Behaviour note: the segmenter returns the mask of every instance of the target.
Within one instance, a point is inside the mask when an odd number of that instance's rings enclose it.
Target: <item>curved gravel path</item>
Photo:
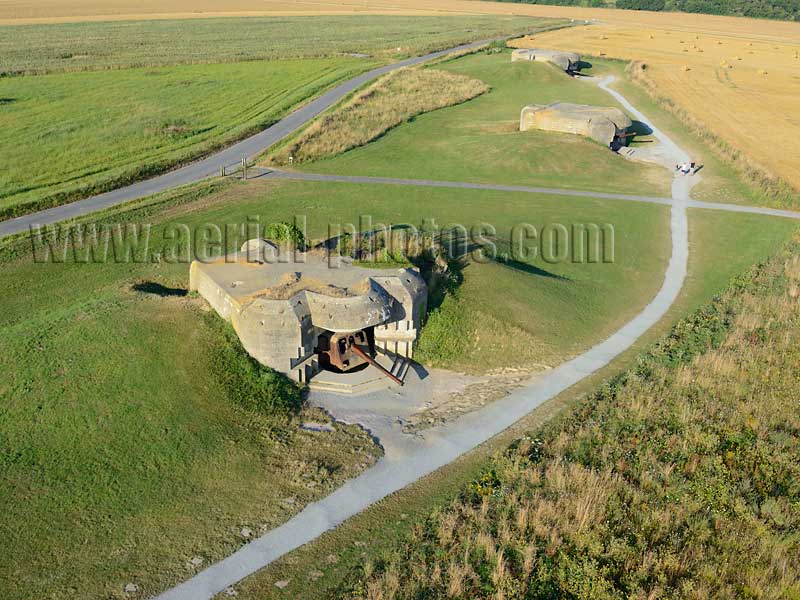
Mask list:
[[[324,111],[363,85],[391,71],[436,59],[453,52],[472,49],[485,44],[488,39],[463,45],[390,64],[373,69],[344,82],[301,107],[268,128],[207,157],[156,177],[139,182],[78,201],[0,222],[0,237],[26,231],[33,225],[47,225],[82,216],[184,185],[200,181],[219,174],[222,167],[231,168],[241,164],[242,157],[251,159],[303,126]]]
[[[676,175],[672,187],[672,200],[657,199],[659,203],[671,203],[671,231],[672,251],[661,288],[653,299],[639,314],[606,340],[578,356],[545,373],[535,376],[526,386],[479,410],[442,425],[424,431],[422,435],[404,435],[398,430],[400,426],[385,419],[382,426],[378,415],[362,415],[375,435],[383,442],[387,453],[375,465],[325,498],[309,505],[286,523],[244,546],[228,558],[210,566],[187,581],[158,596],[158,600],[196,600],[209,598],[350,518],[374,503],[445,465],[504,430],[537,407],[610,363],[664,316],[677,298],[686,276],[689,249],[687,214],[691,187],[700,178]],[[686,154],[663,133],[654,128],[654,132],[678,163],[688,159]],[[609,78],[598,83],[639,119],[646,122],[646,118],[615,91],[608,88]],[[361,402],[362,407],[372,404]]]

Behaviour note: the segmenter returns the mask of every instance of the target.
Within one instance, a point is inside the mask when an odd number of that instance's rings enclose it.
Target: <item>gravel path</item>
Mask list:
[[[392,185],[481,190],[539,194],[579,198],[591,198],[627,201],[666,205],[674,205],[674,198],[602,192],[556,188],[494,184],[386,177],[352,176],[329,174],[319,174],[275,169],[253,168],[249,172],[258,173],[257,178],[338,183]],[[800,219],[800,212],[786,210],[692,200],[684,193],[682,202],[686,208],[694,208],[753,214],[785,218]],[[682,184],[696,184],[698,178],[682,177]]]
[[[381,440],[387,452],[378,463],[325,498],[309,505],[288,522],[246,545],[229,557],[209,567],[185,582],[159,596],[157,600],[197,600],[210,598],[289,552],[313,540],[383,498],[445,465],[499,433],[540,405],[607,365],[664,316],[677,298],[686,276],[689,249],[687,214],[691,188],[700,178],[675,175],[671,200],[631,196],[624,199],[671,204],[671,231],[672,251],[660,290],[644,309],[609,338],[580,355],[545,373],[536,376],[524,387],[481,409],[439,426],[424,431],[422,435],[404,435],[385,407],[393,401],[390,394],[378,393],[356,403],[359,408],[347,412],[347,402],[341,402],[339,407],[327,405],[337,418],[362,422]],[[662,132],[654,129],[654,133],[679,163],[687,155]],[[607,87],[611,80],[603,80],[600,85],[619,100],[638,119],[647,122],[646,118],[621,96]],[[472,187],[477,184],[449,184],[429,181],[426,185]],[[490,188],[521,192],[527,189],[495,186]],[[405,180],[384,180],[380,183],[412,184]],[[355,181],[350,178],[324,176],[326,180]],[[561,192],[572,197],[575,191]],[[274,176],[300,176],[282,173]],[[541,194],[542,188],[532,188]]]

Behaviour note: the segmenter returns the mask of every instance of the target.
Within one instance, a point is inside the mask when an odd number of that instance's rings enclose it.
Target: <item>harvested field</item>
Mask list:
[[[512,42],[513,46],[528,47],[541,46],[573,50],[583,53],[640,61],[647,65],[646,69],[635,71],[634,76],[658,96],[666,96],[676,112],[719,153],[725,156],[751,182],[775,194],[787,194],[776,178],[782,179],[796,190],[800,189],[800,123],[797,119],[797,99],[800,95],[800,25],[796,25],[793,38],[785,37],[778,31],[769,39],[742,31],[723,35],[712,27],[696,27],[690,32],[668,27],[634,28],[628,25],[606,24],[543,34]],[[705,20],[692,16],[692,22]]]
[[[650,66],[648,74],[660,94],[667,96],[693,120],[705,125],[724,152],[733,156],[740,152],[740,171],[759,184],[775,187],[771,177],[779,178],[800,189],[800,171],[797,160],[800,123],[794,117],[800,82],[800,27],[798,23],[727,17],[568,7],[451,0],[396,0],[390,3],[379,0],[330,0],[326,2],[271,0],[236,0],[226,4],[224,12],[209,0],[192,1],[180,0],[135,2],[124,0],[109,3],[96,0],[44,0],[35,4],[17,0],[0,2],[0,24],[8,24],[160,18],[192,18],[218,16],[353,15],[383,14],[400,15],[490,15],[554,17],[582,20],[602,20],[603,24],[537,36],[537,44],[645,62]]]
[[[270,159],[271,164],[282,165],[288,163],[290,157],[297,163],[338,154],[369,142],[394,127],[420,114],[464,102],[489,90],[489,86],[481,81],[464,75],[433,69],[403,69],[383,77],[339,109],[314,123],[297,138],[279,149]]]

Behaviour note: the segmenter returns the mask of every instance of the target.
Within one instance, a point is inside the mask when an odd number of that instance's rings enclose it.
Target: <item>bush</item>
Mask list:
[[[286,242],[290,243],[299,250],[305,250],[306,246],[306,239],[301,229],[294,224],[286,222],[279,222],[270,224],[265,228],[264,237],[267,239],[282,243]]]

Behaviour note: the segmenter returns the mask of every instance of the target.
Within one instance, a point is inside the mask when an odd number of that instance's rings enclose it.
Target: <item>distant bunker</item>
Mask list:
[[[231,323],[245,350],[260,363],[286,374],[296,381],[305,383],[323,370],[329,373],[344,373],[357,369],[373,368],[373,372],[383,371],[382,365],[391,365],[411,358],[427,303],[427,288],[424,280],[416,268],[372,269],[357,267],[350,258],[329,255],[324,252],[299,252],[290,254],[267,240],[256,239],[246,242],[238,253],[232,253],[211,263],[195,261],[190,266],[190,289],[204,297],[220,316]],[[381,373],[390,379],[397,381],[391,374]]]
[[[519,49],[513,50],[511,58],[512,62],[521,61],[531,61],[548,62],[556,65],[568,73],[573,73],[578,71],[580,67],[580,56],[576,53],[544,49],[535,49]]]
[[[583,135],[591,138],[615,151],[627,144],[627,139],[631,134],[627,131],[632,125],[632,120],[619,109],[611,107],[603,107],[558,102],[547,105],[530,105],[523,108],[520,117],[520,131],[535,129]]]

